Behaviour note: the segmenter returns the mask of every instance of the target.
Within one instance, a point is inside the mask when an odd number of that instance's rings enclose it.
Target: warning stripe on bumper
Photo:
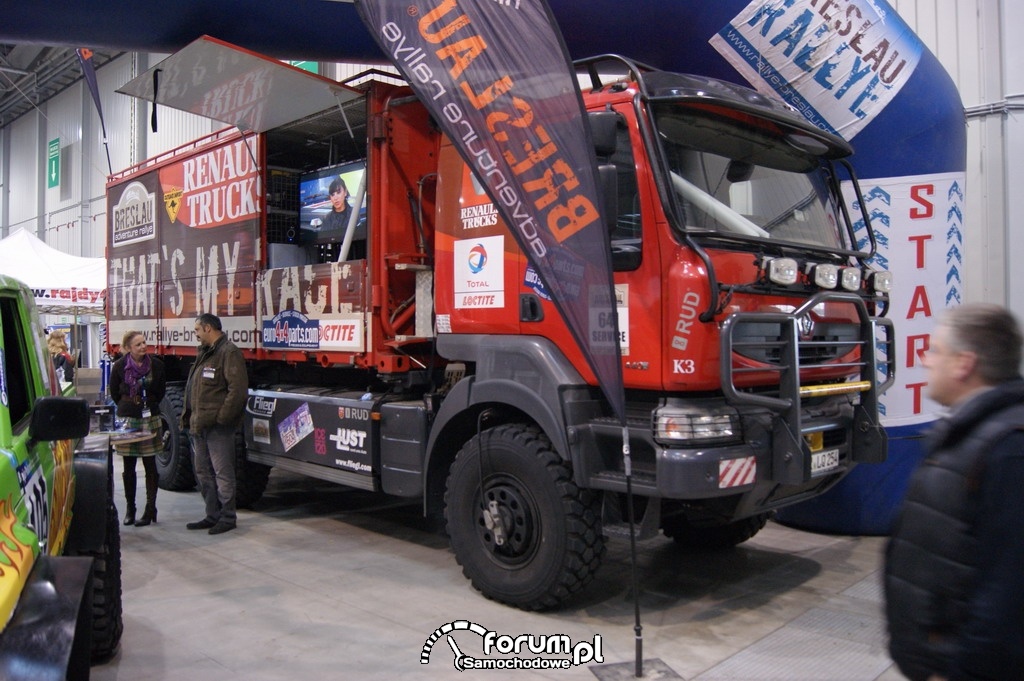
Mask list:
[[[756,460],[754,456],[720,461],[718,487],[721,489],[752,484],[756,481]]]

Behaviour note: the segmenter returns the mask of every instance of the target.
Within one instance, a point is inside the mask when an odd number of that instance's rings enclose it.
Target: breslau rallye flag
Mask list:
[[[577,80],[557,25],[544,0],[422,0],[356,0],[362,20],[475,173],[531,263],[583,351],[616,415],[624,420],[624,394],[607,230],[600,212],[595,153]]]

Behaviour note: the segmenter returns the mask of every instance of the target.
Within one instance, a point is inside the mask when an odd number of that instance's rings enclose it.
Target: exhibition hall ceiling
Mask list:
[[[82,78],[82,67],[73,47],[53,47],[34,44],[0,44],[0,128],[5,127]],[[120,55],[120,51],[94,50],[93,55],[93,65],[97,68]]]

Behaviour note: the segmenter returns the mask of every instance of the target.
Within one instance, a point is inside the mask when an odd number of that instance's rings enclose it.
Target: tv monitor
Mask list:
[[[357,193],[366,169],[365,159],[320,169],[300,175],[299,184],[300,228],[301,244],[339,244],[343,241],[348,219],[354,209],[360,214],[352,240],[366,239],[366,220],[365,201],[356,206]],[[332,185],[338,190],[332,198],[331,190]]]

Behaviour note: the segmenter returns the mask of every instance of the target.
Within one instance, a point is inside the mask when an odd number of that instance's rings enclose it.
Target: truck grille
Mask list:
[[[850,323],[820,322],[815,325],[812,336],[798,338],[797,351],[801,365],[818,364],[836,360],[848,354],[860,345],[860,325],[856,322]],[[791,342],[784,333],[782,324],[775,323],[743,322],[734,327],[732,348],[737,354],[760,363],[777,365],[785,360],[785,348]]]
[[[893,382],[895,367],[894,341],[891,320],[869,316],[864,302],[857,294],[837,293],[821,293],[791,312],[771,311],[733,313],[721,326],[721,370],[723,390],[733,403],[751,403],[785,411],[799,404],[801,395],[843,393],[842,386],[832,385],[837,381],[848,384],[851,392],[869,390],[873,385],[879,394]],[[850,320],[822,320],[812,315],[815,308],[826,303],[836,306],[846,305],[855,312]],[[762,385],[757,396],[743,389]],[[806,379],[818,385],[804,385]]]

